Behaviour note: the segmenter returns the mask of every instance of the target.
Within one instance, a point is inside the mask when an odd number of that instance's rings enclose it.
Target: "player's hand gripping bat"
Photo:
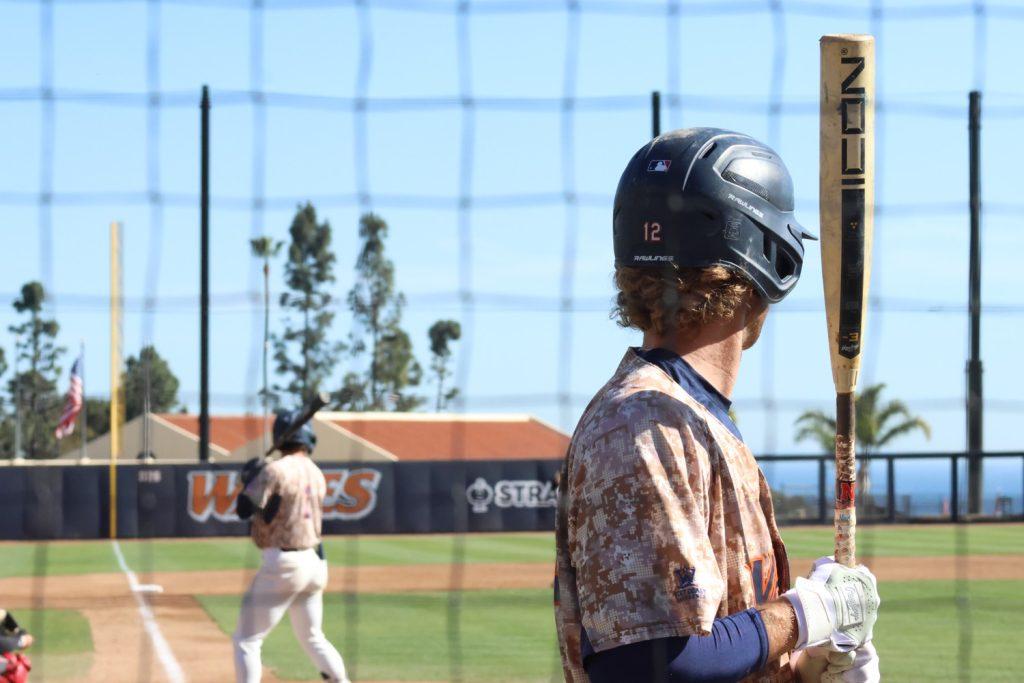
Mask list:
[[[855,392],[862,354],[871,260],[874,199],[874,117],[875,81],[874,37],[867,35],[824,35],[820,42],[820,223],[823,277],[829,345],[837,405],[836,447],[835,560],[841,564],[855,566],[855,503],[856,468],[855,455]]]

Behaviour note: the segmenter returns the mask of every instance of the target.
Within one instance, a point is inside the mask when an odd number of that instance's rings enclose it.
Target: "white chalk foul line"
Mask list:
[[[112,539],[112,547],[119,566],[126,576],[133,596],[136,600],[144,628],[151,640],[158,659],[170,683],[183,683],[187,680],[180,665],[163,635],[149,606],[140,593],[147,592],[156,592],[153,588],[159,588],[150,584],[140,585],[136,575],[128,566],[125,560],[118,541]]]

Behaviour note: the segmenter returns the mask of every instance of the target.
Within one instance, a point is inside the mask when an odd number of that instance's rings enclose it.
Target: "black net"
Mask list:
[[[569,431],[600,381],[579,351],[611,329],[607,219],[618,168],[650,134],[650,89],[661,90],[662,130],[724,121],[749,131],[800,162],[798,208],[808,225],[815,209],[817,73],[800,65],[817,57],[815,38],[834,29],[870,32],[878,40],[876,222],[873,273],[863,387],[885,380],[912,341],[927,347],[913,364],[919,374],[947,378],[912,396],[912,407],[941,425],[940,437],[960,439],[965,402],[962,370],[966,286],[906,287],[908,267],[949,273],[942,281],[966,282],[966,116],[966,90],[982,90],[990,156],[1003,168],[1024,110],[1024,100],[1012,77],[1004,26],[1024,24],[1024,7],[994,2],[683,1],[313,0],[126,0],[119,2],[27,0],[0,2],[0,23],[37,30],[37,58],[0,71],[0,107],[31,163],[0,185],[0,217],[21,262],[34,250],[51,312],[69,328],[109,310],[109,295],[78,281],[106,273],[78,261],[78,244],[105,240],[108,220],[125,219],[127,353],[159,342],[173,327],[192,326],[199,309],[195,292],[198,182],[184,182],[198,165],[177,148],[197,148],[199,82],[184,84],[178,74],[202,72],[187,60],[223,58],[222,83],[211,83],[216,168],[211,206],[217,239],[243,243],[268,234],[282,237],[295,206],[308,200],[332,219],[336,234],[352,234],[358,215],[371,211],[395,217],[399,270],[411,272],[407,296],[410,325],[422,327],[439,314],[457,317],[462,327],[455,370],[456,412],[530,411]],[[801,410],[830,407],[820,294],[814,283],[776,308],[751,356],[752,389],[741,392],[734,405],[755,453],[777,453]],[[215,380],[211,401],[214,411],[262,414],[263,280],[259,263],[215,243],[214,263],[234,274],[216,281],[211,301],[215,332],[235,339],[213,352],[236,373],[232,382]],[[467,564],[474,556],[464,485],[452,487],[453,520],[444,597],[445,679],[474,680],[478,670],[467,666],[466,601]],[[394,90],[395,26],[452,44],[451,76]],[[76,71],[62,40],[84,40],[71,27],[93,10],[124,23],[103,34],[123,38],[132,49],[98,75]],[[345,76],[312,84],[287,55],[303,33],[271,32],[269,27],[322,20],[337,25],[339,51],[327,71]],[[957,679],[970,681],[973,646],[967,535],[957,531],[953,595],[958,619]],[[985,229],[1000,264],[1023,206],[1013,180],[996,176],[984,207]],[[374,544],[352,534],[338,547],[344,623],[359,624],[365,616],[358,567]],[[496,21],[504,23],[521,53],[506,58],[545,73],[478,75]],[[891,461],[885,476],[887,503],[873,512],[880,520],[958,514],[963,506],[959,491],[924,511],[900,502]],[[31,557],[31,630],[44,633],[52,551],[43,541]],[[998,340],[1019,328],[1024,305],[999,291],[983,303],[984,319]],[[1024,402],[997,379],[984,407],[994,429],[1008,433]],[[273,169],[327,156],[323,182],[300,188]],[[454,168],[449,185],[381,182],[385,162],[428,176]],[[160,554],[144,542],[127,557],[142,584],[160,567]],[[140,637],[139,680],[167,663],[158,641]],[[806,354],[823,382],[813,386],[780,371],[794,354]],[[366,631],[351,627],[340,644],[353,673],[360,670]],[[401,251],[421,221],[437,234],[437,253]],[[663,51],[656,78],[630,70],[631,51]],[[470,476],[463,455],[467,435],[457,428],[450,448],[460,482]],[[489,356],[500,335],[526,347],[511,360]],[[101,130],[105,115],[129,124],[88,146],[91,124]],[[408,155],[381,160],[384,137],[410,140]],[[708,31],[722,34],[714,54],[695,55],[689,47]],[[89,365],[99,369],[107,340],[93,328]],[[699,92],[694,71],[719,69],[719,86]],[[141,86],[121,88],[117,71],[142,67]],[[809,483],[800,490],[815,520],[824,504]],[[773,484],[787,480],[786,466],[768,459],[763,466]],[[197,406],[197,383],[187,379],[179,394],[184,405]],[[993,503],[1021,511],[1018,487]],[[622,29],[621,43],[603,46],[611,22]],[[557,680],[561,668],[549,649],[540,654]],[[873,558],[876,535],[867,535],[858,554]],[[963,196],[951,192],[947,176],[961,173]],[[38,245],[14,236],[34,223]],[[917,53],[897,47],[916,37],[925,34]],[[515,372],[489,373],[503,362],[523,365]],[[260,437],[259,422],[245,422],[246,438]],[[259,560],[251,547],[239,562],[252,568]],[[587,169],[601,165],[607,169],[599,185]],[[377,88],[381,67],[392,71],[385,88]],[[275,87],[289,69],[297,86]],[[160,599],[142,591],[141,605],[157,605]],[[1013,366],[988,368],[993,376],[1017,371]],[[1,289],[14,299],[18,284],[9,280]],[[914,78],[932,85],[903,92]],[[138,528],[138,536],[159,535],[155,528]],[[607,130],[632,137],[610,142]],[[109,174],[109,183],[78,181]],[[736,45],[757,38],[758,50]],[[17,73],[28,62],[38,73]],[[331,305],[345,312],[343,295]]]

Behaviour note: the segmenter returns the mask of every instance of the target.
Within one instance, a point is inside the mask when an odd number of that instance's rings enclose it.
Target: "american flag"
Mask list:
[[[55,433],[57,440],[73,434],[77,418],[82,409],[83,403],[83,384],[81,376],[81,366],[83,359],[81,355],[75,361],[71,369],[69,386],[63,411]]]

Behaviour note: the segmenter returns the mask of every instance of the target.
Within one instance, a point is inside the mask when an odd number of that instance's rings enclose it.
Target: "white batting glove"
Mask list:
[[[815,561],[809,579],[797,578],[795,587],[782,595],[792,603],[797,616],[799,631],[797,649],[822,645],[835,652],[849,652],[870,641],[880,602],[876,579],[866,567],[849,568],[836,563],[832,557],[823,557]]]
[[[853,651],[842,653],[829,650],[823,647],[813,647],[805,649],[796,666],[799,682],[804,683],[880,683],[879,661],[877,653],[872,643],[868,642]]]

